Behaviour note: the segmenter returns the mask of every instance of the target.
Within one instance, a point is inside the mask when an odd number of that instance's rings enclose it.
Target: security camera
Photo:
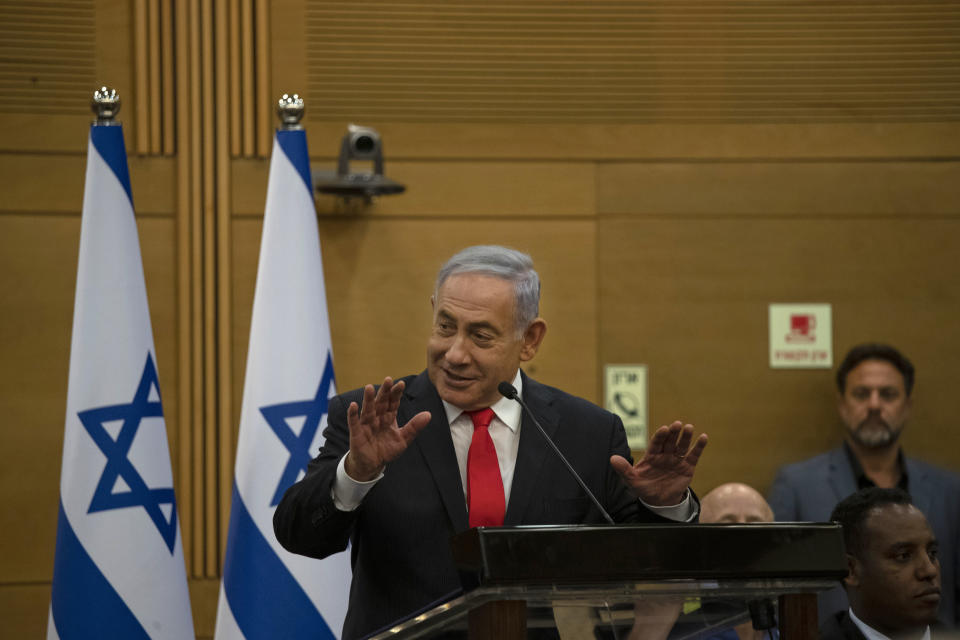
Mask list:
[[[382,154],[381,149],[381,140],[378,132],[373,128],[350,124],[347,133],[343,138],[343,144],[348,146],[346,147],[351,158],[364,159],[372,159],[376,156]]]
[[[342,138],[336,173],[325,171],[315,171],[313,176],[317,191],[347,198],[354,197],[362,197],[369,202],[374,196],[401,193],[405,191],[405,186],[389,179],[384,176],[383,145],[379,134],[374,128],[350,124],[346,133]],[[373,172],[350,173],[350,160],[372,161]]]

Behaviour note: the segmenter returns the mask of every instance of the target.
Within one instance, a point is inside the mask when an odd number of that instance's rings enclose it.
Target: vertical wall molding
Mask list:
[[[273,119],[271,105],[274,97],[270,95],[269,78],[269,32],[268,23],[269,5],[263,0],[228,0],[217,5],[216,16],[222,16],[222,34],[217,35],[218,44],[222,40],[224,64],[221,70],[228,82],[221,88],[227,93],[217,95],[229,96],[229,103],[223,112],[224,122],[229,123],[225,133],[229,138],[229,157],[268,157],[272,143],[271,135]]]
[[[221,98],[212,104],[216,126],[214,151],[216,168],[214,225],[216,230],[215,243],[216,298],[215,303],[216,365],[217,382],[215,392],[217,414],[214,426],[218,435],[216,456],[218,461],[217,498],[217,511],[215,515],[219,524],[217,546],[217,572],[220,567],[221,550],[225,550],[232,491],[234,460],[232,441],[233,426],[232,407],[232,349],[231,328],[232,324],[231,223],[231,159],[230,148],[231,126],[227,101]],[[229,25],[232,20],[232,11],[228,11],[228,0],[215,0],[215,61],[214,96],[231,96],[230,77],[231,44]]]
[[[194,511],[194,470],[192,457],[193,445],[193,369],[192,364],[193,342],[193,294],[191,284],[193,280],[192,243],[192,141],[193,137],[191,111],[192,44],[190,36],[189,10],[193,4],[191,0],[177,0],[175,5],[176,87],[176,108],[180,116],[176,120],[176,147],[179,151],[177,161],[177,200],[176,223],[177,284],[178,424],[178,451],[179,511],[188,573],[195,574],[196,545],[194,532],[199,524]]]
[[[175,114],[175,85],[174,81],[176,76],[174,66],[175,62],[174,13],[173,3],[169,1],[160,2],[161,12],[161,42],[160,46],[161,54],[161,93],[162,147],[161,151],[163,155],[172,155],[176,149]]]
[[[272,144],[272,129],[273,117],[271,105],[275,97],[271,97],[270,68],[270,60],[269,56],[270,44],[269,4],[268,0],[255,0],[255,44],[254,48],[256,65],[255,72],[255,93],[256,115],[256,151],[258,156],[263,157],[269,156]]]
[[[148,25],[148,12],[146,4],[143,0],[134,3],[134,46],[135,102],[135,146],[137,154],[146,155],[149,151],[149,89],[149,46],[147,41]]]
[[[137,0],[133,6],[135,101],[135,150],[138,155],[172,155],[175,151],[174,141],[176,137],[174,82],[174,33],[175,29],[172,3],[158,0]]]
[[[217,578],[220,574],[229,517],[233,468],[232,361],[231,258],[231,153],[241,149],[239,112],[230,105],[244,82],[252,84],[255,79],[240,76],[235,54],[243,37],[239,30],[242,0],[178,0],[174,8],[176,63],[175,85],[176,137],[170,144],[177,149],[177,226],[179,398],[179,475],[185,554],[190,575],[195,578]],[[161,149],[164,145],[162,134],[156,141]],[[155,141],[148,126],[147,140]]]

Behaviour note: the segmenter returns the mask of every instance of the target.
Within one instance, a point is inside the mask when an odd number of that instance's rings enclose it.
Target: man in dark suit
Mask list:
[[[281,545],[293,552],[321,558],[351,546],[353,577],[343,637],[357,639],[453,593],[461,586],[448,548],[451,535],[475,526],[599,523],[602,517],[515,402],[502,397],[497,388],[502,381],[510,381],[603,506],[619,522],[694,521],[699,507],[688,486],[707,439],[704,433],[693,442],[693,427],[676,422],[657,430],[643,458],[633,465],[621,420],[595,405],[532,380],[519,367],[534,357],[545,335],[546,323],[538,314],[540,285],[529,256],[503,247],[479,246],[460,251],[440,271],[432,298],[433,326],[428,343],[426,372],[350,392],[330,400],[325,443],[303,479],[288,490],[275,513],[274,528]]]
[[[821,640],[863,640],[881,638],[930,640],[930,627],[936,620],[938,606],[941,600],[940,567],[937,541],[925,517],[911,502],[908,494],[901,489],[883,489],[874,487],[862,490],[846,498],[838,504],[831,515],[831,520],[842,525],[849,572],[844,581],[844,587],[849,597],[850,609],[832,614],[820,628]]]
[[[812,458],[784,467],[777,473],[768,500],[778,521],[826,521],[832,509],[839,501],[860,489],[872,487],[898,487],[908,492],[917,508],[925,515],[940,543],[943,590],[939,618],[946,627],[960,626],[959,594],[960,550],[960,476],[904,455],[899,439],[911,412],[914,368],[908,359],[892,346],[868,343],[856,346],[847,354],[837,371],[837,408],[845,428],[843,446]],[[818,596],[820,622],[847,608],[845,592],[839,586]]]

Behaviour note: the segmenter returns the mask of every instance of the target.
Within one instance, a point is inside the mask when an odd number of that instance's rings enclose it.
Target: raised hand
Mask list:
[[[611,456],[611,464],[624,481],[641,500],[652,506],[678,505],[683,499],[692,479],[695,467],[707,443],[707,434],[701,434],[691,448],[694,428],[692,424],[683,425],[679,420],[668,426],[661,426],[655,433],[643,457],[632,466],[624,457],[617,455]]]
[[[404,381],[394,383],[390,377],[386,377],[382,385],[375,391],[372,384],[364,387],[362,408],[352,401],[347,411],[350,449],[345,460],[345,470],[350,477],[358,481],[368,481],[377,477],[388,462],[398,457],[429,422],[432,415],[427,411],[418,413],[401,428],[397,425],[397,414],[404,387]]]

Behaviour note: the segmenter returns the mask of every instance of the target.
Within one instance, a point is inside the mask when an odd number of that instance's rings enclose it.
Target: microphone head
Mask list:
[[[498,389],[499,393],[509,399],[513,400],[517,399],[518,393],[516,389],[513,385],[505,381],[499,382]]]

